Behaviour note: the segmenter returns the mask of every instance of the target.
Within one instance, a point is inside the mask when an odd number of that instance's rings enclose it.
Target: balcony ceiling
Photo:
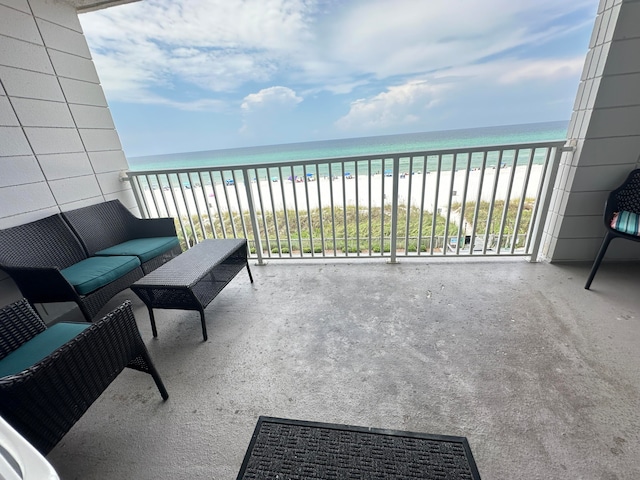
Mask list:
[[[68,0],[76,9],[79,13],[83,13],[93,11],[110,7],[134,2],[139,0]]]

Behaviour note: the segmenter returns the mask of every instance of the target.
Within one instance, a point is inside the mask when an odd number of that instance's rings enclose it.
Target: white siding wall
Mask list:
[[[543,256],[552,261],[593,261],[604,237],[603,215],[604,203],[609,192],[622,183],[630,171],[640,166],[640,2],[636,0],[601,0],[567,136],[576,144],[576,152],[563,154],[545,233]],[[616,239],[609,247],[606,259],[640,259],[640,244]]]
[[[60,211],[119,197],[129,208],[136,208],[129,184],[118,182],[119,171],[129,169],[75,10],[65,3],[48,0],[0,0],[0,229],[44,217]],[[0,306],[20,295],[10,279],[0,272]]]

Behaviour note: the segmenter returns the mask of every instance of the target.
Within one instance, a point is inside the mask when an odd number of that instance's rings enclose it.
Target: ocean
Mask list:
[[[238,148],[134,157],[128,159],[131,170],[136,171],[193,168],[203,168],[286,162],[393,153],[513,144],[565,140],[569,121],[556,121],[540,123],[426,132],[342,139]]]

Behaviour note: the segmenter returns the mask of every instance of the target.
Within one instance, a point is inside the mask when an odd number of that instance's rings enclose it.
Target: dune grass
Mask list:
[[[372,251],[377,253],[391,250],[391,208],[374,208],[370,209],[348,206],[317,209],[301,212],[297,217],[296,210],[257,212],[257,221],[263,248],[274,254],[299,252],[308,253],[320,253],[324,251],[338,251],[352,253]],[[400,205],[397,214],[397,248],[401,250],[425,251],[431,248],[431,233],[441,244],[434,244],[434,248],[442,248],[445,235],[450,238],[467,233],[475,225],[477,235],[493,234],[498,235],[504,218],[503,236],[508,237],[514,233],[520,199],[509,201],[505,217],[505,202],[501,200],[494,203],[490,225],[487,225],[490,208],[489,202],[481,202],[475,219],[476,202],[467,202],[462,213],[462,204],[452,204],[449,226],[446,231],[446,217],[430,212],[422,212],[416,206],[407,211],[406,206]],[[190,245],[205,238],[246,238],[255,253],[255,240],[249,213],[225,212],[221,217],[215,216],[212,223],[208,215],[202,216],[202,222],[196,214],[190,219],[182,219]],[[528,231],[535,200],[525,199],[522,215],[518,223],[518,234],[524,234]],[[467,232],[460,232],[459,227],[452,219],[459,219],[463,212]],[[184,249],[186,244],[185,236],[180,224],[176,221],[177,230]]]

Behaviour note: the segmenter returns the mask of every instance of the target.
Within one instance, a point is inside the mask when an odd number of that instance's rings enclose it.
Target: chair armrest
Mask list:
[[[45,325],[25,298],[19,301],[6,306],[0,309],[0,360],[46,329]]]
[[[613,230],[611,226],[611,222],[615,213],[619,211],[617,199],[617,193],[618,192],[614,191],[609,194],[607,199],[605,203],[605,206],[603,218],[605,226],[608,230]]]
[[[78,302],[80,298],[74,288],[61,273],[57,267],[5,267],[4,269],[11,277],[20,289],[21,293],[33,303],[63,302],[68,301]]]
[[[135,229],[133,233],[134,238],[163,237],[177,236],[174,220],[173,218],[155,218],[153,219],[136,219],[135,224]]]
[[[126,301],[114,311],[92,324],[84,331],[33,366],[17,374],[0,378],[0,414],[19,432],[43,454],[48,453],[128,364],[134,360],[139,364],[141,355],[147,353],[132,312],[130,302]]]

